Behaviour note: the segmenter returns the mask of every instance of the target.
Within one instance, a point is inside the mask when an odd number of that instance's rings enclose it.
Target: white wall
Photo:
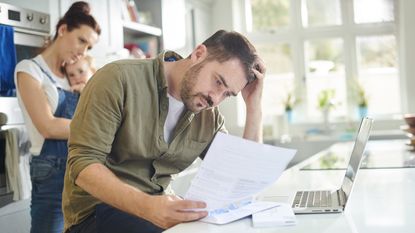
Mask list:
[[[193,51],[194,47],[201,43],[208,37],[212,34],[212,0],[185,0],[185,11],[184,16],[185,22],[184,26],[185,34],[185,45],[181,48],[175,48],[173,49],[184,57],[186,57]],[[163,9],[163,14],[169,15],[168,18],[175,17],[176,12],[168,12],[168,9]],[[172,39],[164,33],[163,37],[166,42]],[[163,30],[165,30],[165,25],[163,25]],[[165,46],[165,49],[170,49],[170,48]],[[166,1],[172,1],[170,0],[163,0]]]
[[[399,40],[400,44],[400,55],[401,75],[403,78],[401,84],[401,88],[403,93],[406,97],[402,104],[404,104],[403,108],[409,113],[415,113],[415,67],[414,63],[415,59],[415,29],[413,24],[415,21],[415,1],[409,0],[403,0],[399,2],[400,21],[399,30],[400,36]]]

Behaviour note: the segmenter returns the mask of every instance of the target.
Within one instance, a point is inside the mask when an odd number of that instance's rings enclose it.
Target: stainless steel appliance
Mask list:
[[[14,43],[16,51],[17,61],[18,62],[24,59],[31,58],[37,55],[44,44],[45,39],[50,35],[50,18],[49,14],[39,12],[3,3],[0,3],[0,24],[11,26],[14,28]],[[7,192],[6,187],[5,168],[4,164],[5,156],[18,156],[16,155],[5,155],[5,140],[4,133],[6,129],[14,126],[24,124],[22,115],[16,97],[10,97],[0,96],[0,112],[5,114],[8,118],[6,125],[2,126],[0,124],[0,207],[11,201],[11,194]]]
[[[43,46],[45,39],[49,36],[50,32],[50,18],[49,14],[44,13],[26,9],[4,3],[0,3],[0,24],[12,26],[14,27],[14,39],[17,56],[17,61],[32,57],[38,53],[40,48]]]

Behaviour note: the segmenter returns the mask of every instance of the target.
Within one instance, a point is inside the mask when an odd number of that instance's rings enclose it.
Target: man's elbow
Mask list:
[[[93,163],[88,165],[80,171],[78,175],[76,176],[74,181],[76,185],[80,186],[78,187],[84,188],[89,182],[89,178],[94,177],[94,174],[101,168],[99,167],[103,165],[99,163]]]

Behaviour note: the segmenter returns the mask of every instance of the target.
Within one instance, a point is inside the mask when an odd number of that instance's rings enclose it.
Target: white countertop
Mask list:
[[[355,186],[344,212],[337,214],[319,214],[297,215],[298,224],[294,226],[267,228],[253,228],[250,217],[225,225],[216,225],[199,222],[180,224],[165,231],[166,233],[223,232],[229,233],[257,232],[302,232],[315,233],[334,232],[338,233],[345,232],[361,232],[365,233],[376,232],[414,232],[415,226],[415,168],[389,168],[387,169],[361,169],[357,176]],[[310,161],[305,161],[298,165],[285,171],[277,182],[262,194],[267,197],[272,196],[283,201],[291,203],[296,190],[319,189],[337,189],[341,184],[345,170],[299,170]],[[380,141],[386,146],[397,142],[390,141]],[[395,155],[392,150],[391,156]]]

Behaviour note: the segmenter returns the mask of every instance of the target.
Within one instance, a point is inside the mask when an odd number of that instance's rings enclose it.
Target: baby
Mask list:
[[[69,64],[64,67],[65,74],[68,79],[72,91],[81,93],[87,82],[92,75],[96,72],[96,68],[95,68],[93,59],[92,57],[87,55],[87,56],[81,58],[73,64]]]

